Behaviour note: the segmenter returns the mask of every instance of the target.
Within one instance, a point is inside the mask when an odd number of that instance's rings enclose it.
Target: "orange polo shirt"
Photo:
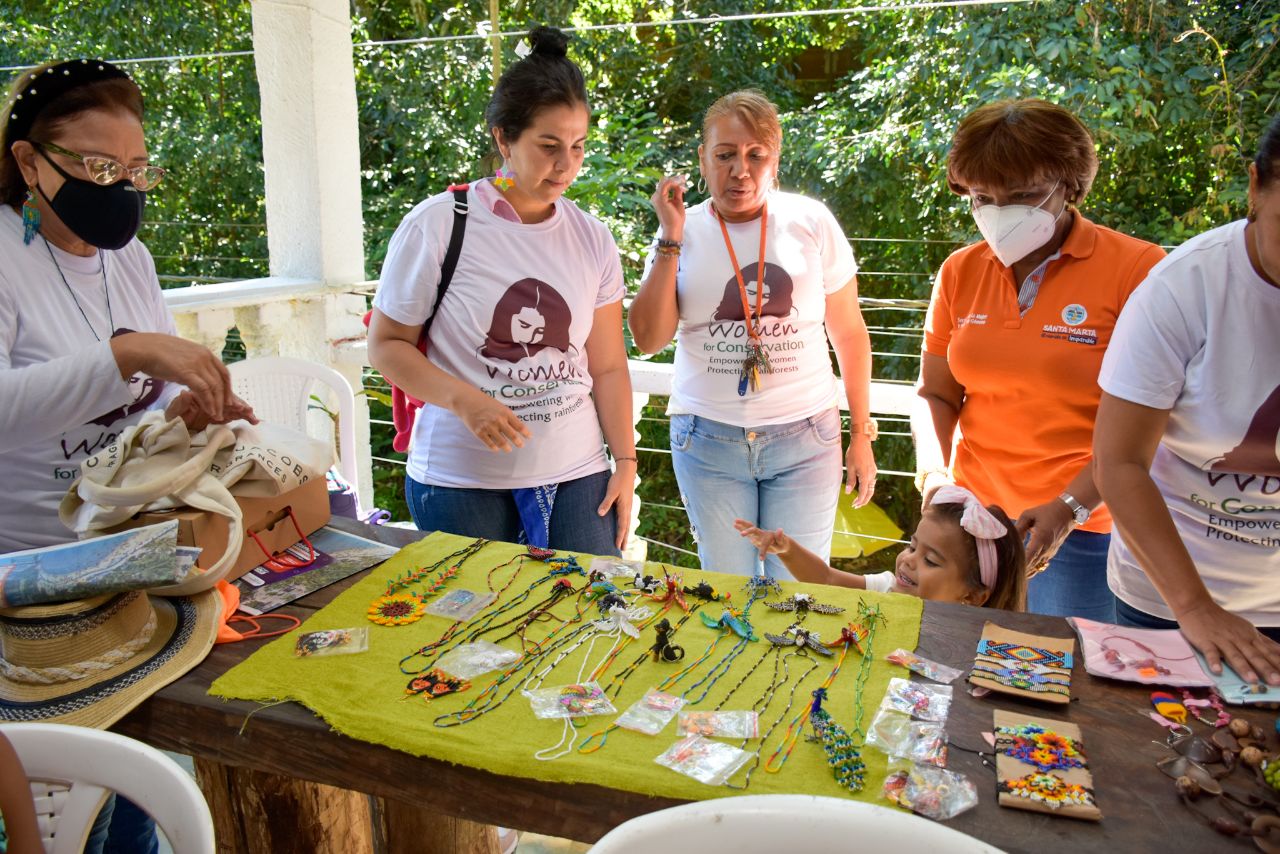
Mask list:
[[[924,352],[946,358],[953,376],[966,390],[959,417],[960,438],[952,464],[954,479],[988,503],[1000,504],[1012,517],[1058,496],[1091,458],[1093,427],[1101,392],[1097,379],[1118,315],[1131,293],[1165,253],[1158,246],[1094,224],[1078,213],[1057,259],[1049,263],[1033,306],[1020,317],[1017,296],[1021,283],[994,256],[985,241],[957,250],[941,266],[926,319]],[[1111,530],[1113,520],[1102,505],[1081,528],[1105,534]]]

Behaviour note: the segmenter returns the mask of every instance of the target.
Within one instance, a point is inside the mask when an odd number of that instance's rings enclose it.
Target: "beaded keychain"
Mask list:
[[[428,599],[443,590],[448,581],[456,576],[464,563],[483,549],[490,541],[480,537],[461,549],[429,566],[417,568],[390,580],[381,595],[372,601],[367,611],[367,618],[374,623],[386,626],[402,626],[418,621],[424,614]],[[433,573],[437,573],[420,591],[411,592],[405,589],[429,578]]]

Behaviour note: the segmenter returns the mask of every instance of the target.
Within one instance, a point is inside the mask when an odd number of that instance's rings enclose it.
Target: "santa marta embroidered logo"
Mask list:
[[[1063,308],[1061,315],[1063,322],[1070,326],[1077,326],[1085,322],[1087,318],[1087,312],[1084,306],[1077,304],[1070,304]]]

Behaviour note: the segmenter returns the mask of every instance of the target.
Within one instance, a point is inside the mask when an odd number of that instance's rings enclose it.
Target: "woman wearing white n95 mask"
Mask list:
[[[1091,448],[1093,426],[1100,395],[1096,378],[1117,317],[1132,291],[1164,254],[1157,246],[1091,223],[1077,209],[1090,189],[1098,167],[1092,136],[1076,117],[1061,107],[1039,100],[1003,101],[977,109],[960,123],[948,156],[947,181],[953,192],[968,198],[983,241],[956,251],[940,269],[928,312],[917,410],[912,416],[922,492],[950,479],[973,491],[982,501],[1007,507],[1026,541],[1028,569],[1038,573],[1028,584],[1028,611],[1115,622],[1115,601],[1106,584],[1106,565],[1112,523],[1093,482]]]

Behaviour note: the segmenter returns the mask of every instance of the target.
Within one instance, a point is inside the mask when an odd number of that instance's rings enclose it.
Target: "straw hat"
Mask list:
[[[207,655],[213,644],[221,609],[217,593],[211,589],[191,597],[153,598],[138,590],[63,603],[0,610],[0,721],[45,721],[101,728],[108,727],[160,688],[192,669]]]

